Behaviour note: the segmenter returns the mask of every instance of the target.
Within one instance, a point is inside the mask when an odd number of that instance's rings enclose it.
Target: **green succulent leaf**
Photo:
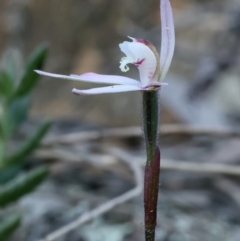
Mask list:
[[[23,167],[23,164],[16,164],[14,165],[5,167],[0,169],[0,185],[2,185],[6,183],[18,175],[21,171]]]
[[[25,95],[29,93],[37,83],[39,79],[39,75],[34,72],[35,68],[40,70],[42,69],[48,53],[48,45],[46,44],[40,44],[42,45],[38,46],[30,56],[26,65],[25,70],[20,80],[20,82],[15,94],[17,97]]]
[[[8,131],[9,126],[8,117],[5,112],[5,108],[3,106],[2,109],[3,107],[2,112],[2,116],[0,112],[0,163],[4,162],[3,161],[3,159],[5,155],[6,144],[8,133],[9,129]],[[1,109],[1,105],[0,107]]]
[[[5,143],[1,138],[0,141],[0,162],[1,164],[4,160],[5,152]]]
[[[0,207],[3,207],[17,200],[26,194],[34,190],[38,185],[42,183],[42,181],[46,178],[48,173],[48,169],[45,167],[40,167],[38,168],[33,170],[28,173],[22,175],[18,177],[9,183],[4,185],[0,188]]]
[[[11,57],[9,55],[5,62],[5,67],[6,71],[10,77],[13,82],[16,80],[17,74],[16,61]]]
[[[16,153],[6,158],[4,162],[2,163],[0,163],[0,168],[3,167],[8,166],[13,164],[18,163],[18,164],[24,161],[39,145],[41,141],[45,135],[48,131],[51,125],[51,122],[47,121],[46,122],[42,124],[42,125],[32,137],[30,137]]]
[[[10,76],[7,72],[3,71],[1,72],[0,73],[0,95],[1,99],[7,99],[13,92],[13,87],[14,89],[13,82]]]
[[[10,216],[6,221],[0,222],[0,241],[4,241],[8,239],[13,232],[19,227],[21,221],[21,217],[18,215],[12,215],[14,216]]]
[[[28,113],[30,107],[31,99],[30,95],[27,95],[25,96],[13,99],[12,100],[9,104],[8,110],[8,114],[9,124],[8,123],[9,129],[9,135],[27,119]]]

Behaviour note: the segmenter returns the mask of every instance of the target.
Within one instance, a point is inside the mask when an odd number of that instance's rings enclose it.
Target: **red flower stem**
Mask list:
[[[145,171],[144,182],[144,198],[145,220],[145,240],[148,241],[154,241],[155,239],[155,233],[157,214],[157,209],[158,195],[159,185],[160,163],[160,151],[158,147],[156,147],[155,156],[150,165],[146,165]]]
[[[146,145],[147,159],[145,170],[144,185],[144,200],[145,222],[145,241],[155,241],[155,233],[157,214],[157,209],[158,193],[159,185],[160,163],[160,151],[157,145],[158,130],[159,120],[159,95],[158,91],[152,90],[154,91],[147,91],[143,92],[143,126],[145,141]]]

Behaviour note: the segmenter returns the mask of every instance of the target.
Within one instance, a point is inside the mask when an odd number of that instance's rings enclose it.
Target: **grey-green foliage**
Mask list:
[[[13,216],[12,216],[8,218],[3,222],[1,223],[0,230],[0,241],[3,241],[7,239],[15,230],[20,225],[21,217],[19,215],[15,215]]]
[[[0,187],[0,207],[3,207],[14,201],[18,199],[25,194],[30,192],[39,184],[43,181],[47,174],[47,170],[46,167],[40,167],[31,171],[26,174],[21,175],[18,177],[9,182],[2,187]]]
[[[44,180],[47,175],[48,171],[46,167],[39,167],[27,172],[23,172],[23,167],[28,157],[38,146],[40,142],[50,128],[51,123],[48,121],[44,122],[28,139],[24,141],[20,148],[13,153],[6,153],[6,146],[13,133],[27,118],[31,100],[31,92],[39,80],[39,76],[33,71],[36,69],[42,69],[44,63],[46,59],[48,51],[48,48],[44,43],[36,48],[30,56],[22,73],[17,73],[13,61],[9,61],[6,68],[0,71],[0,209],[20,198],[33,190]],[[5,241],[20,224],[20,215],[15,215],[4,219],[0,217],[0,241]]]

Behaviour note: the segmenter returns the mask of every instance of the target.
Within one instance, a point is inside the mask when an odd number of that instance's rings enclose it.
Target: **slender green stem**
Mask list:
[[[145,221],[145,241],[155,241],[155,233],[157,214],[158,191],[159,187],[160,161],[160,151],[157,145],[158,141],[157,139],[158,135],[159,115],[159,95],[158,91],[147,91],[143,93],[143,125],[145,141],[146,145],[147,159],[145,170],[144,183],[144,199]]]
[[[159,95],[158,91],[146,91],[144,92],[143,93],[143,127],[146,146],[147,156],[147,165],[149,165],[153,159],[155,154],[155,149],[157,145],[158,130],[159,114]]]

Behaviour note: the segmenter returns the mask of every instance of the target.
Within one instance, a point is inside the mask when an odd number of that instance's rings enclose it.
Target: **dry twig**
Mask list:
[[[141,194],[143,186],[142,181],[142,171],[139,165],[127,159],[121,158],[121,160],[125,162],[131,169],[134,175],[135,180],[136,184],[135,188],[117,197],[112,199],[90,211],[82,215],[76,220],[63,227],[56,231],[46,236],[44,239],[40,240],[41,241],[53,241],[59,238],[80,226],[81,225],[109,211],[118,205],[123,203]]]
[[[59,144],[67,144],[79,142],[83,141],[87,141],[96,140],[109,137],[125,138],[132,137],[138,137],[142,136],[142,131],[140,127],[134,126],[133,127],[111,128],[99,130],[84,131],[76,133],[62,135],[46,140],[41,144],[44,146]],[[161,136],[166,135],[209,135],[227,137],[240,137],[240,131],[233,129],[222,129],[220,128],[208,127],[190,126],[174,124],[168,125],[161,125]]]
[[[240,189],[238,185],[234,182],[228,179],[222,177],[221,179],[217,179],[214,184],[219,189],[224,192],[232,198],[239,207],[240,207]]]
[[[218,174],[231,175],[240,176],[240,166],[224,164],[216,163],[195,163],[183,161],[169,160],[163,160],[162,163],[162,167],[160,167],[164,170],[174,170],[190,172],[205,173],[213,173]]]
[[[229,175],[236,175],[240,176],[240,166],[214,163],[195,163],[177,160],[164,159],[162,160],[161,161],[161,170],[170,170],[185,171],[189,172],[208,173],[224,174]],[[114,148],[114,152],[111,153],[114,154],[114,155],[127,160],[138,163],[141,163],[141,165],[145,165],[145,158],[140,157],[138,158],[132,156],[125,151],[118,148]]]
[[[123,150],[118,148],[113,148],[111,152],[111,156],[104,154],[92,155],[94,154],[83,155],[75,154],[69,151],[65,151],[60,149],[56,149],[45,151],[44,150],[36,152],[37,157],[51,158],[59,160],[74,162],[88,161],[90,162],[102,164],[102,165],[114,163],[117,160],[112,157],[117,157],[128,160],[130,162],[143,166],[145,165],[145,157],[136,157],[131,155],[127,152]],[[161,170],[173,170],[189,172],[206,173],[211,173],[229,175],[233,175],[240,176],[240,166],[232,165],[228,164],[214,163],[195,163],[188,161],[177,160],[165,159],[161,159]]]
[[[141,194],[142,188],[142,175],[141,166],[143,166],[145,162],[145,158],[139,157],[138,158],[131,155],[127,152],[121,149],[117,148],[107,148],[106,151],[112,156],[117,157],[128,165],[129,165],[134,174],[136,184],[135,188],[109,201],[86,213],[81,216],[76,220],[54,232],[50,234],[45,238],[39,241],[53,241],[57,239],[78,227],[83,224],[89,221],[110,210],[116,206],[129,200]],[[196,172],[212,173],[234,175],[240,175],[240,167],[233,166],[224,164],[200,163],[193,163],[181,161],[167,160],[162,160],[162,170],[176,170]],[[56,150],[49,153],[46,152],[42,153],[45,157],[48,155],[52,158],[58,158],[76,162],[82,161],[87,158],[86,156],[80,160],[79,156],[71,152],[60,150]],[[239,198],[234,197],[235,200],[239,201]],[[41,156],[41,155],[41,151],[37,154]],[[223,185],[224,187],[227,185]]]

